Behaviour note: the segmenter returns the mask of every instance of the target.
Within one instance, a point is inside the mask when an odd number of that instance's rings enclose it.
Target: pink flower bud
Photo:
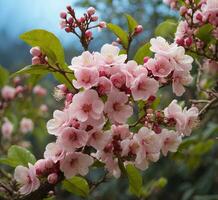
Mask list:
[[[191,37],[187,38],[185,40],[185,45],[187,46],[191,46],[193,41]]]
[[[67,89],[66,85],[62,84],[58,85],[57,84],[57,88],[63,92],[64,94],[67,90]]]
[[[10,86],[4,86],[2,89],[1,94],[3,98],[3,99],[7,100],[11,100],[15,98],[16,92],[15,88],[14,88]]]
[[[99,23],[99,27],[102,28],[106,28],[106,22],[102,21],[100,22]]]
[[[90,16],[95,14],[96,11],[94,7],[89,7],[87,10],[88,15],[90,15]]]
[[[92,16],[91,18],[91,22],[92,20],[93,22],[98,20],[98,16]]]
[[[20,129],[21,133],[25,134],[29,132],[33,131],[34,125],[32,120],[24,117],[24,119],[23,117],[20,123]]]
[[[34,65],[41,64],[41,59],[39,57],[35,56],[32,58],[32,64]]]
[[[85,22],[85,18],[84,17],[80,17],[80,18],[76,20],[80,23],[81,23]]]
[[[180,9],[180,15],[183,16],[186,14],[187,10],[188,9],[184,6],[183,5]]]
[[[74,21],[75,20],[71,17],[69,17],[67,21],[68,21],[69,24],[72,24]]]
[[[23,92],[24,91],[24,87],[19,85],[19,87],[18,85],[15,89],[16,91],[16,94],[19,94]]]
[[[89,30],[88,29],[85,33],[85,35],[87,38],[91,38],[92,36],[92,32]]]
[[[30,54],[37,57],[41,55],[41,52],[40,47],[34,47],[30,49]]]
[[[66,28],[67,24],[65,20],[61,20],[60,23],[60,28],[62,29]]]
[[[200,13],[199,12],[196,16],[196,19],[201,22],[202,22],[203,18],[202,14]]]
[[[178,45],[183,46],[184,46],[184,39],[183,38],[181,39],[177,39],[176,42]]]
[[[65,12],[61,12],[60,14],[60,18],[65,19],[66,19],[67,15],[67,13]]]
[[[18,76],[17,76],[13,79],[13,83],[16,85],[17,85],[21,82],[21,78]]]
[[[52,184],[56,184],[58,179],[58,175],[55,173],[51,173],[53,174],[49,174],[48,179],[47,177],[48,183]]]
[[[48,111],[48,109],[47,105],[43,104],[40,106],[40,111],[44,113]]]
[[[13,124],[7,119],[5,119],[5,121],[2,126],[1,129],[2,134],[3,138],[10,139],[11,137],[11,135],[13,131]]]
[[[71,32],[71,28],[70,27],[66,27],[65,30],[67,33]]]
[[[148,57],[144,57],[144,64],[147,63],[150,58]]]
[[[47,90],[41,86],[40,85],[36,85],[33,89],[33,93],[39,96],[45,96],[47,94]]]
[[[66,7],[68,11],[72,11],[72,7],[69,5],[66,6]]]
[[[135,29],[135,34],[138,34],[142,32],[143,30],[143,26],[142,25],[138,25]]]

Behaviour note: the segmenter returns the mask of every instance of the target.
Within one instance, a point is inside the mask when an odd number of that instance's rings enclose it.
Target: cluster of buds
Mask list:
[[[41,47],[34,47],[30,49],[30,53],[33,57],[32,59],[32,63],[33,65],[42,64],[47,64],[48,62],[48,57],[47,59],[46,55],[43,54],[40,48]]]
[[[87,49],[90,42],[93,38],[93,34],[91,30],[91,29],[95,28],[99,28],[101,29],[106,27],[106,23],[103,21],[102,21],[95,25],[92,25],[93,22],[97,22],[98,21],[98,17],[99,16],[95,15],[96,11],[95,8],[91,7],[88,8],[86,13],[84,13],[82,17],[77,17],[75,12],[73,8],[71,6],[67,6],[67,12],[61,12],[60,15],[61,20],[60,25],[60,27],[66,31],[68,33],[72,33],[76,35],[80,40],[84,48]],[[78,31],[79,29],[79,33]]]

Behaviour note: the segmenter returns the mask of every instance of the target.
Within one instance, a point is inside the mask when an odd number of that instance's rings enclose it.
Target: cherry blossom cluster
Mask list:
[[[69,5],[69,6],[65,7],[67,8],[67,12],[61,12],[60,15],[61,20],[60,23],[60,27],[66,31],[68,33],[72,33],[79,37],[81,41],[81,42],[85,43],[82,45],[88,46],[89,43],[92,39],[92,33],[91,29],[96,28],[97,28],[101,29],[106,27],[106,23],[103,21],[100,22],[96,25],[91,25],[99,20],[97,15],[95,15],[96,11],[95,8],[91,7],[88,8],[86,12],[81,17],[77,17],[74,9]],[[80,32],[77,31],[79,30]]]
[[[44,158],[27,167],[18,166],[15,171],[15,178],[21,186],[20,193],[27,194],[38,189],[40,185],[41,178],[46,177],[49,184],[56,184],[63,173],[66,179],[78,175],[85,176],[89,171],[89,167],[97,160],[103,163],[107,171],[113,176],[117,178],[121,176],[120,163],[124,165],[131,163],[141,170],[145,170],[151,162],[155,162],[159,160],[161,153],[165,156],[170,152],[176,152],[183,136],[187,136],[191,134],[192,128],[196,126],[198,115],[198,109],[194,107],[182,109],[175,100],[164,110],[157,111],[150,108],[151,103],[154,101],[159,87],[172,81],[174,94],[181,95],[185,90],[183,86],[190,82],[189,73],[193,59],[185,53],[184,48],[180,47],[176,44],[169,44],[164,38],[159,37],[151,40],[151,50],[155,53],[154,58],[145,58],[145,65],[139,65],[133,60],[127,61],[127,54],[119,54],[120,50],[117,46],[106,44],[102,47],[100,52],[93,52],[85,51],[79,56],[73,58],[69,69],[73,71],[75,78],[72,82],[73,86],[77,89],[77,93],[72,93],[63,85],[59,85],[55,90],[55,98],[60,99],[65,98],[65,106],[63,110],[55,110],[53,114],[53,119],[49,120],[47,124],[48,133],[57,137],[56,141],[47,145],[44,154]],[[128,119],[141,112],[144,114],[133,124],[128,124]],[[139,102],[143,102],[144,106],[138,113],[134,113],[134,108]]]
[[[47,60],[48,62],[48,60],[46,55],[44,55],[40,48],[41,47],[33,47],[32,49],[31,47],[30,53],[33,57],[32,58],[32,63],[33,65],[42,64],[48,64]]]

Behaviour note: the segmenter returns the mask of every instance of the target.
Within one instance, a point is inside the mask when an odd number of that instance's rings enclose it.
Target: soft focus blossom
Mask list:
[[[33,89],[33,93],[39,96],[45,96],[47,94],[47,90],[41,86],[40,85],[36,85]]]
[[[34,125],[33,121],[31,119],[27,118],[24,117],[24,119],[23,117],[20,123],[20,131],[25,134],[29,132],[33,131]]]
[[[21,166],[17,166],[15,170],[14,177],[17,182],[22,186],[19,191],[21,194],[25,194],[25,195],[29,194],[34,191],[38,189],[40,186],[40,182],[38,178],[36,176],[36,171],[33,165],[29,164],[28,165],[29,168]]]
[[[13,131],[13,124],[6,118],[5,117],[4,122],[2,125],[1,130],[3,138],[10,139]]]
[[[10,86],[4,86],[1,91],[1,93],[2,97],[6,100],[10,100],[14,99],[14,98],[16,94],[16,89]]]

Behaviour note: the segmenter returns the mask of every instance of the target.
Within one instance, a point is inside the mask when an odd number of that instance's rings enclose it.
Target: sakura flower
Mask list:
[[[133,83],[130,89],[131,89],[132,95],[135,101],[136,100],[146,100],[151,96],[155,96],[157,91],[159,87],[159,85],[157,81],[155,79],[147,77],[148,76],[141,74],[143,75],[138,76]]]
[[[178,105],[177,100],[173,100],[169,105],[168,107],[164,109],[164,113],[165,117],[167,117],[169,119],[174,119],[176,123],[176,127],[177,131],[181,132],[182,131],[184,126],[186,122],[186,119],[181,107]]]
[[[107,113],[108,116],[111,121],[114,121],[118,123],[125,123],[128,118],[132,115],[133,111],[132,107],[129,105],[127,105],[128,100],[128,96],[123,92],[118,92],[120,91],[113,90],[108,96],[107,103],[106,101],[104,110],[106,114]]]
[[[20,123],[20,131],[25,134],[29,132],[33,131],[34,125],[32,120],[28,118],[24,118],[26,117],[22,118],[22,119]]]
[[[187,108],[184,108],[183,112],[185,116],[186,120],[185,126],[184,127],[183,134],[187,136],[190,136],[192,129],[197,125],[198,119],[199,111],[197,107],[191,107],[191,108],[187,110]]]
[[[2,125],[1,130],[3,138],[10,139],[13,131],[13,124],[6,118],[5,117],[4,122]]]
[[[154,59],[149,59],[147,63],[145,64],[145,68],[146,67],[150,70],[151,70],[153,75],[159,77],[164,77],[168,76],[173,69],[173,68],[171,64],[167,58],[163,56],[160,56],[157,54]]]
[[[4,86],[1,91],[1,96],[2,94],[3,99],[7,100],[11,100],[14,99],[14,98],[16,94],[16,89],[10,86]]]
[[[53,114],[53,119],[50,119],[47,123],[47,127],[48,133],[54,135],[59,136],[57,135],[61,134],[62,130],[66,127],[67,127],[67,126],[69,122],[69,114],[67,110],[63,111],[57,110],[55,110]]]
[[[72,70],[79,69],[83,67],[90,68],[96,65],[96,64],[93,54],[89,53],[91,52],[86,51],[84,52],[83,52],[81,56],[75,57],[73,58],[71,62],[71,66],[68,67]]]
[[[87,90],[83,92],[80,92],[74,95],[72,104],[70,106],[70,110],[75,116],[79,121],[83,122],[87,121],[90,117],[97,120],[101,118],[104,107],[104,105],[100,98],[95,90]]]
[[[44,158],[46,159],[50,159],[55,163],[56,163],[62,159],[64,158],[65,154],[65,153],[62,147],[57,143],[49,143],[46,147],[46,149],[44,153]]]
[[[164,156],[166,156],[169,151],[172,152],[176,152],[178,148],[182,141],[182,139],[180,135],[174,131],[170,130],[172,131],[165,129],[163,129],[160,135],[160,138],[162,142],[161,150]]]
[[[112,84],[110,80],[105,77],[100,77],[99,80],[97,87],[97,90],[100,95],[109,94],[111,92],[112,88]]]
[[[64,174],[67,179],[68,179],[76,175],[79,175],[84,176],[88,173],[89,169],[89,165],[90,167],[92,165],[94,161],[93,158],[86,154],[81,153],[77,152],[73,152],[75,153],[68,153],[64,159],[60,161],[60,168],[61,170]]]
[[[106,45],[103,45],[100,52],[103,60],[104,60],[105,64],[110,65],[116,65],[124,63],[127,57],[128,56],[124,54],[120,55],[119,54],[120,49],[118,47],[108,44],[104,44]]]
[[[174,71],[173,76],[173,84],[172,82],[173,91],[177,96],[181,96],[185,91],[185,87],[183,86],[186,86],[191,83],[193,79],[189,72],[185,71]]]
[[[65,150],[69,152],[86,145],[87,139],[88,141],[88,136],[86,132],[81,130],[76,129],[72,127],[68,127],[64,129],[62,133],[58,138],[57,143]]]
[[[29,168],[21,166],[17,166],[15,170],[14,177],[17,182],[22,186],[19,191],[21,194],[25,194],[25,195],[29,194],[34,191],[38,189],[40,187],[40,183],[39,179],[36,176],[36,171],[33,165],[29,163],[29,165],[28,163]]]
[[[36,174],[39,176],[47,174],[54,168],[55,164],[51,159],[39,159],[41,160],[37,160],[37,161],[34,165],[35,171],[36,169]]]
[[[76,78],[76,80],[73,80],[73,83],[74,87],[78,89],[83,87],[85,89],[90,89],[91,87],[96,86],[98,82],[99,74],[97,70],[98,69],[92,68],[86,68],[85,67],[78,69],[74,70],[74,74]]]

